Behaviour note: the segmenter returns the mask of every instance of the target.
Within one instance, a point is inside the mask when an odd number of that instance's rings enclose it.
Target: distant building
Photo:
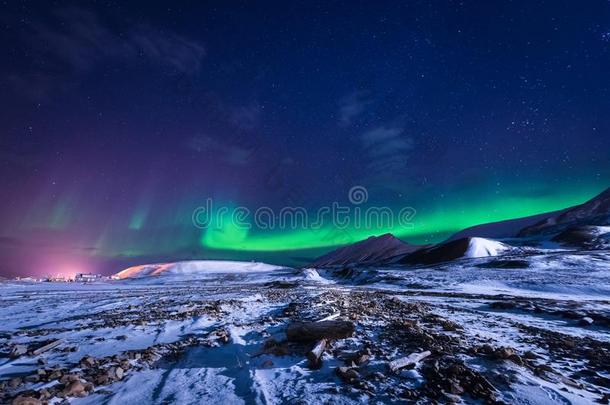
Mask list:
[[[107,278],[99,274],[85,273],[77,273],[74,279],[75,282],[92,282],[101,281]]]
[[[71,281],[65,277],[61,276],[49,276],[46,280],[46,281],[51,282],[66,282]]]

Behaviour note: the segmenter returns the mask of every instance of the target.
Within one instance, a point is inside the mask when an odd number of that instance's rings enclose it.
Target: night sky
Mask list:
[[[165,2],[3,2],[1,11],[0,144],[0,275],[117,271],[127,264],[194,258],[254,259],[277,263],[300,263],[337,245],[389,231],[413,243],[437,242],[466,226],[555,210],[587,200],[610,185],[610,1],[534,1],[303,2]],[[306,229],[238,230],[228,226],[199,229],[192,225],[192,211],[209,199],[227,207],[301,206],[312,212],[335,201],[348,205],[348,190],[356,185],[368,189],[367,205],[416,208],[413,228],[370,229],[354,227],[337,232],[329,225],[320,233]]]

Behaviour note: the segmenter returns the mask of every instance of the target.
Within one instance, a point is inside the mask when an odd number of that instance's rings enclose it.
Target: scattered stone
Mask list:
[[[36,383],[40,381],[40,376],[36,374],[32,374],[25,377],[25,381],[29,383]]]
[[[354,368],[343,367],[339,367],[337,368],[336,369],[336,374],[344,381],[351,384],[355,383],[355,382],[360,380],[361,377],[357,370],[353,369]]]
[[[15,389],[21,385],[23,384],[23,382],[22,378],[18,377],[14,377],[8,380],[8,386],[13,389]]]
[[[96,365],[96,363],[95,359],[91,356],[86,356],[82,358],[79,363],[82,369],[83,368],[90,368]]]
[[[360,366],[361,365],[365,364],[370,359],[370,355],[366,354],[362,354],[358,356],[355,361],[355,364]]]
[[[367,378],[376,381],[382,381],[386,379],[386,377],[383,373],[376,371],[378,372],[374,372],[368,375]]]
[[[63,374],[61,370],[59,369],[54,369],[48,374],[47,379],[47,381],[49,381],[61,378]]]
[[[308,363],[309,368],[314,369],[320,368],[322,364],[321,358],[326,348],[327,344],[327,339],[320,339],[316,344],[312,349],[312,350],[307,353]]]
[[[87,389],[86,385],[81,382],[80,380],[76,380],[71,382],[63,389],[62,394],[69,397],[83,397],[87,395],[89,390]]]
[[[75,374],[66,374],[61,377],[60,382],[62,384],[67,385],[72,382],[81,380],[80,379],[79,376]]]
[[[25,345],[22,344],[18,344],[14,346],[13,347],[10,353],[10,357],[12,358],[16,358],[27,353],[28,349],[29,348]]]
[[[63,339],[59,339],[52,341],[34,350],[33,350],[32,354],[34,355],[38,355],[50,350],[56,347],[62,343],[63,343]]]
[[[297,341],[301,342],[316,341],[323,339],[343,339],[349,337],[354,333],[355,329],[354,323],[347,321],[322,321],[318,322],[297,322],[289,324],[286,330],[287,339],[290,341]]]
[[[395,372],[403,368],[415,366],[419,362],[432,354],[430,351],[425,351],[420,353],[413,353],[406,357],[401,358],[393,361],[388,364],[388,368],[393,372]]]
[[[593,324],[594,322],[594,320],[592,318],[588,317],[584,317],[579,320],[579,325],[582,326],[589,326]]]
[[[523,355],[524,358],[531,360],[539,359],[541,357],[535,353],[531,351],[526,351]]]
[[[11,404],[14,405],[41,405],[43,404],[41,400],[32,397],[22,396],[24,395],[20,395],[13,399],[13,400]]]

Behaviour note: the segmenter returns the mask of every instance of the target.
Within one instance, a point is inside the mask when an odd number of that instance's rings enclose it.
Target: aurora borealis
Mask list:
[[[389,231],[412,243],[438,242],[464,227],[556,210],[586,201],[610,185],[610,2],[594,0],[585,7],[572,1],[455,2],[307,3],[262,2],[254,5],[235,2],[168,3],[146,2],[24,2],[2,5],[2,61],[0,141],[0,275],[39,274],[85,271],[117,272],[124,265],[193,258],[219,258],[301,264],[332,247]],[[413,227],[350,227],[340,230],[327,223],[320,229],[242,229],[227,223],[198,230],[192,223],[192,212],[209,198],[227,208],[302,207],[309,213],[336,202],[349,206],[348,192],[353,185],[367,188],[369,198],[363,206],[416,209]]]

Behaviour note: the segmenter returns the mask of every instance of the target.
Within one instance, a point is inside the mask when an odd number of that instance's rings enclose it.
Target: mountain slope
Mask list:
[[[260,272],[276,270],[284,268],[284,267],[255,262],[222,261],[208,260],[203,260],[199,261],[187,261],[168,263],[149,264],[130,267],[115,274],[115,278],[122,279],[163,276],[194,276],[198,274]]]
[[[566,209],[539,214],[531,216],[477,225],[464,229],[452,235],[447,241],[451,241],[467,237],[500,238],[507,238],[514,237],[524,228],[538,223],[547,219],[548,218],[559,215],[567,210]]]
[[[336,266],[351,264],[374,264],[383,262],[393,257],[407,254],[412,252],[421,248],[421,246],[413,245],[406,243],[389,233],[379,236],[372,236],[364,240],[335,250],[316,259],[312,264],[313,267]]]
[[[488,239],[476,237],[467,237],[448,242],[428,248],[421,249],[406,256],[398,262],[405,264],[424,264],[428,265],[446,262],[459,259],[497,256],[512,249],[512,247],[503,243]]]
[[[541,235],[547,235],[561,232],[570,227],[587,225],[594,226],[599,226],[610,225],[610,187],[606,190],[590,200],[584,203],[568,209],[559,214],[547,218],[533,225],[523,228],[518,234],[519,237],[527,237]]]
[[[570,227],[553,237],[552,241],[567,245],[592,249],[601,248],[608,248],[610,237],[610,226],[576,226]]]

